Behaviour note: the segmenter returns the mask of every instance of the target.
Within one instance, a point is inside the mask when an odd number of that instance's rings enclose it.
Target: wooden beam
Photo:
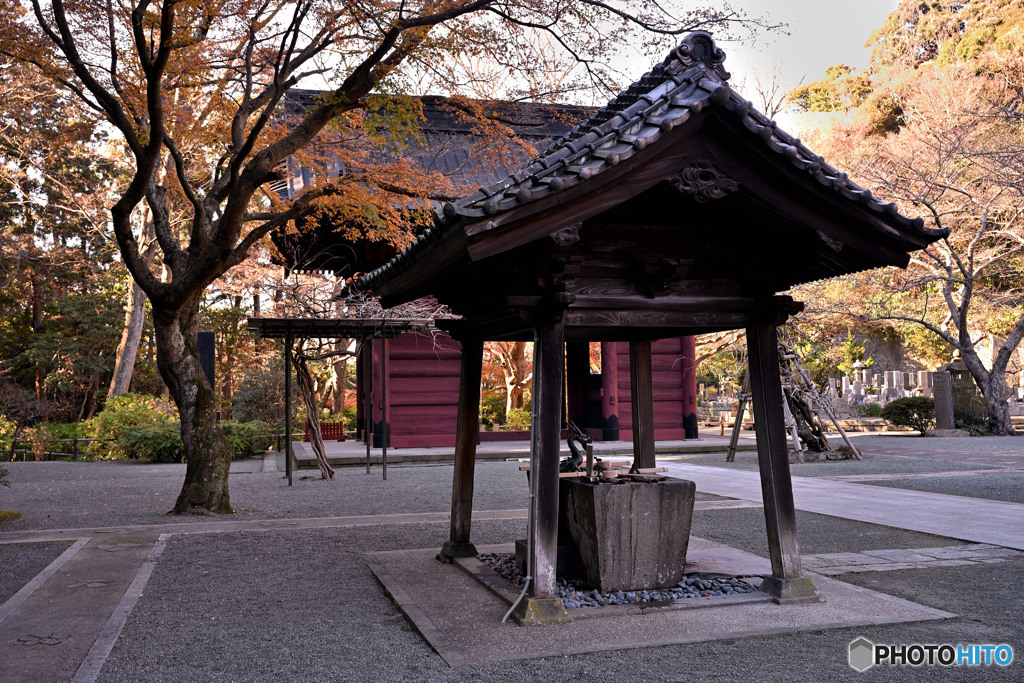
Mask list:
[[[629,342],[632,412],[632,422],[634,465],[639,468],[655,467],[655,450],[653,404],[653,384],[651,346],[651,340]]]
[[[478,426],[483,348],[483,341],[475,338],[461,340],[462,349],[458,413],[455,452],[449,541],[444,544],[438,559],[450,562],[456,557],[473,557],[478,553],[470,540],[476,450],[478,437]]]
[[[532,503],[533,508],[532,523],[529,529],[529,573],[533,577],[529,593],[532,598],[555,598],[558,530],[560,435],[564,361],[564,329],[562,320],[555,322],[544,321],[536,326],[534,353],[534,417],[532,425],[531,474],[534,497]]]
[[[778,340],[775,319],[747,327],[747,339],[751,390],[763,499],[772,571],[762,588],[780,602],[796,602],[817,601],[816,593],[809,579],[803,578],[799,551],[784,413],[778,350]]]
[[[752,322],[752,312],[720,312],[712,311],[696,312],[661,310],[649,311],[622,309],[587,309],[579,310],[571,309],[566,312],[566,325],[571,327],[654,328],[697,329],[732,329],[744,327]],[[659,333],[651,337],[660,338],[666,335]]]

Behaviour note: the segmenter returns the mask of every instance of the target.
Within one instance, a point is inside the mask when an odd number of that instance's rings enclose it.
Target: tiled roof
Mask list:
[[[934,239],[946,233],[926,228],[920,218],[912,219],[900,214],[895,204],[879,202],[868,190],[856,184],[758,111],[727,84],[729,75],[723,67],[724,55],[707,32],[696,32],[687,36],[664,60],[580,126],[572,130],[519,171],[445,206],[432,227],[389,263],[363,277],[358,284],[359,289],[373,289],[424,256],[460,225],[493,217],[587,181],[622,163],[710,106],[733,115],[771,151],[836,194],[881,216],[884,228],[894,236],[914,233]]]
[[[499,122],[507,126],[518,139],[541,152],[594,112],[594,108],[571,105],[498,101],[488,102],[477,101],[456,103],[444,97],[425,96],[416,98],[422,110],[422,119],[418,125],[420,135],[404,141],[409,147],[396,150],[377,149],[378,160],[405,158],[425,171],[443,173],[458,187],[468,188],[494,182],[506,176],[529,159],[533,152],[510,144],[500,155],[480,153],[488,139],[479,131],[480,121],[460,110],[457,106],[473,107],[482,119]],[[391,258],[395,249],[386,241],[351,240],[338,233],[333,224],[307,225],[300,237],[281,229],[271,234],[284,266],[297,270],[327,270],[346,277],[357,271],[373,270]],[[313,179],[312,172],[292,163],[290,171],[292,175],[275,182],[272,188],[286,198],[297,196]],[[288,92],[286,106],[298,115],[306,111],[326,94],[322,91],[293,89]]]

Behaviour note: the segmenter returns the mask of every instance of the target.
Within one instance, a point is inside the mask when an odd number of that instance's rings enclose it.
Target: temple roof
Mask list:
[[[735,248],[740,265],[759,255],[745,252],[745,244],[762,256],[778,259],[786,255],[786,244],[796,245],[802,261],[751,276],[760,295],[782,291],[795,284],[887,265],[906,266],[908,254],[947,234],[901,214],[895,204],[881,202],[758,111],[728,85],[723,53],[707,32],[691,34],[660,63],[612,101],[518,171],[442,207],[432,226],[387,264],[363,277],[356,287],[377,292],[389,306],[436,290],[439,282],[503,252],[510,251],[572,225],[631,223],[635,225],[672,225],[692,231],[698,222],[704,231],[731,230],[733,238],[677,255],[707,260],[725,248]],[[779,249],[769,253],[754,226],[773,233]],[[676,188],[677,196],[664,191],[666,184]]]
[[[533,154],[529,147],[541,152],[594,112],[595,108],[560,104],[500,101],[455,101],[437,96],[416,97],[422,115],[415,138],[404,141],[408,146],[397,150],[377,149],[377,153],[384,157],[402,157],[411,161],[424,171],[442,173],[458,187],[470,188],[490,184],[508,175]],[[352,240],[343,236],[330,221],[307,220],[303,222],[300,236],[281,231],[271,234],[284,266],[294,271],[330,271],[342,277],[375,269],[395,256],[397,249],[387,240]],[[519,148],[510,143],[501,155],[482,154],[481,148],[487,140],[480,130],[482,121],[505,126],[523,146]],[[290,177],[277,181],[273,188],[284,196],[297,196],[312,179],[311,172],[292,163]],[[300,113],[311,107],[325,92],[293,88],[288,94],[287,107]],[[427,229],[430,224],[429,219],[419,229]]]

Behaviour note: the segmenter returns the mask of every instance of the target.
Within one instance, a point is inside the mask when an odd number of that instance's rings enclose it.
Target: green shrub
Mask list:
[[[275,357],[266,367],[258,367],[246,371],[237,384],[231,400],[231,415],[233,419],[242,422],[261,420],[269,422],[283,419],[284,411],[284,368],[280,358]],[[294,400],[293,411],[297,412],[302,400]]]
[[[70,423],[49,423],[46,425],[49,438],[54,440],[59,439],[68,439],[81,438],[86,436],[85,423],[79,422],[72,422]]]
[[[856,412],[859,417],[882,417],[882,405],[872,402],[870,403],[862,403],[856,407]]]
[[[881,411],[881,417],[892,424],[899,426],[906,426],[917,430],[922,436],[926,433],[929,427],[935,423],[935,404],[933,398],[921,396],[896,399],[887,404]]]
[[[9,471],[4,466],[0,465],[0,485],[10,488],[10,482],[7,481],[7,476],[9,475]]]
[[[524,408],[518,408],[508,411],[506,418],[506,424],[521,429],[529,429],[531,424],[531,415],[530,411]]]
[[[184,448],[180,433],[180,424],[175,421],[159,421],[150,423],[124,427],[119,434],[116,446],[123,456],[132,459],[147,459],[153,462],[166,463],[175,463],[182,462],[184,458]]]
[[[987,417],[974,414],[968,414],[963,418],[955,420],[955,428],[967,431],[972,436],[987,436],[991,434],[991,428],[994,426],[992,421]]]
[[[89,454],[100,459],[115,459],[129,457],[147,457],[128,455],[122,445],[122,436],[126,431],[139,427],[158,425],[177,425],[177,410],[167,403],[155,397],[127,393],[109,400],[104,410],[85,424],[85,432],[89,437],[102,439],[89,445]],[[138,438],[139,434],[133,434],[128,443]]]
[[[16,425],[1,414],[0,416],[0,455],[8,453],[11,448],[11,442],[16,430]]]
[[[274,441],[275,427],[265,422],[257,420],[249,422],[222,421],[219,425],[231,444],[232,454],[233,459],[247,458],[252,457],[270,448]]]

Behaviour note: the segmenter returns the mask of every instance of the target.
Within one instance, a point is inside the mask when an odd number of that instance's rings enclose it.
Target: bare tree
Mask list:
[[[744,21],[733,9],[702,6],[688,12],[670,5],[639,0],[523,0],[515,3],[492,0],[239,0],[233,3],[138,0],[103,5],[85,0],[0,0],[0,53],[37,66],[55,84],[73,93],[120,134],[133,166],[123,193],[110,210],[122,259],[152,305],[159,371],[179,410],[188,469],[173,513],[197,509],[231,512],[228,488],[230,445],[215,424],[216,397],[201,371],[196,344],[201,299],[207,286],[245,258],[250,248],[268,234],[330,205],[334,219],[373,238],[405,243],[409,237],[405,221],[410,210],[427,208],[427,199],[435,194],[432,180],[407,164],[391,163],[372,172],[366,157],[354,156],[342,175],[318,174],[316,182],[286,203],[268,189],[286,158],[303,153],[303,165],[314,167],[314,139],[323,132],[343,137],[346,130],[366,130],[386,93],[402,92],[416,74],[431,71],[456,92],[460,81],[451,56],[477,52],[523,73],[532,69],[532,56],[507,49],[520,33],[543,33],[582,66],[581,77],[589,86],[607,89],[615,86],[613,62],[621,45],[633,41],[648,53],[664,51],[677,35],[699,28],[717,28]],[[151,212],[165,280],[148,264],[130,218],[144,202]],[[328,84],[328,91],[288,122],[280,118],[286,91],[313,77]],[[189,221],[179,229],[170,220],[176,206],[188,211]],[[162,181],[158,172],[169,158],[175,171]]]
[[[1000,74],[985,74],[968,65],[921,73],[899,99],[903,122],[897,133],[881,137],[865,136],[855,131],[831,132],[831,138],[852,146],[851,169],[908,210],[924,213],[935,227],[951,229],[948,237],[913,255],[908,270],[865,274],[845,280],[838,292],[849,312],[864,319],[925,327],[956,350],[982,393],[994,434],[1014,435],[1008,408],[1007,366],[1024,335],[1024,267],[1024,147],[1019,140],[1020,83],[1013,78],[1023,64],[1019,55]],[[978,346],[981,331],[1001,337],[990,364],[983,362]],[[838,308],[836,300],[823,299],[816,305]],[[816,289],[836,293],[836,285],[824,284]]]

